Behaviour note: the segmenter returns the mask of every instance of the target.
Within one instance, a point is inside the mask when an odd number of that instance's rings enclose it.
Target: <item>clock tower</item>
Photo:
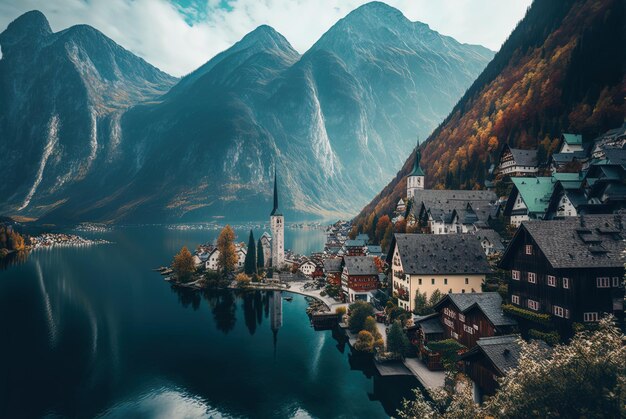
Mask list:
[[[424,190],[425,175],[420,166],[421,155],[420,148],[419,139],[418,141],[415,153],[415,159],[413,169],[407,177],[407,198],[411,200],[415,196],[417,191]]]

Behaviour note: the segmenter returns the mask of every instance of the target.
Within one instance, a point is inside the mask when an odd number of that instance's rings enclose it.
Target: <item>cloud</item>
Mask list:
[[[299,52],[304,52],[337,21],[367,0],[179,0],[172,2],[164,0],[23,0],[0,0],[0,30],[4,30],[10,22],[26,11],[34,9],[40,10],[47,16],[55,32],[80,23],[88,24],[98,29],[118,43],[168,73],[179,76],[189,73],[219,52],[229,47],[260,24],[268,24],[283,34]],[[531,0],[388,0],[387,3],[399,9],[411,20],[420,20],[441,33],[452,36],[461,42],[481,44],[496,51],[523,15]]]

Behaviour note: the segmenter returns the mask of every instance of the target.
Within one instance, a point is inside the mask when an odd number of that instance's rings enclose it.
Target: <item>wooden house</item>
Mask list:
[[[342,275],[341,277],[342,291],[347,302],[353,302],[359,300],[370,301],[369,292],[378,289],[380,284],[379,279],[379,273],[373,257],[363,256],[346,256],[342,259],[344,260]]]

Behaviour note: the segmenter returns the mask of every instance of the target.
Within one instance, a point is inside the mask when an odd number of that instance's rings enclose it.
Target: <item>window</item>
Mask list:
[[[431,284],[434,285],[435,283],[435,278],[431,278]]]
[[[569,278],[565,277],[563,277],[563,288],[565,289],[569,289]]]
[[[514,270],[512,270],[512,279],[515,280],[520,280],[521,275],[520,271]]]
[[[520,301],[520,297],[517,295],[512,295],[511,298],[512,303],[519,305]]]
[[[609,288],[610,286],[610,282],[608,277],[597,277],[597,288]]]
[[[570,317],[570,313],[568,309],[565,309],[564,312],[565,312],[564,315],[565,313],[565,318],[569,319]]]
[[[525,248],[525,254],[528,255],[532,255],[532,245],[526,245]]]
[[[612,286],[615,287],[620,287],[620,277],[613,277],[612,280]]]
[[[552,287],[556,287],[556,277],[552,275],[548,275],[547,278],[547,285]]]
[[[465,293],[465,289],[462,289],[462,293]]]
[[[422,278],[419,278],[418,280],[418,284],[421,285],[422,285]]]
[[[539,302],[529,299],[527,303],[529,308],[533,310],[538,311],[540,306]]]
[[[558,306],[554,305],[556,306],[553,306],[553,311],[554,315],[559,317],[564,318],[564,310],[562,307]]]
[[[587,312],[583,314],[584,321],[587,322],[597,322],[599,318],[598,317],[598,313],[596,312]]]
[[[447,285],[448,283],[448,279],[446,278],[444,278],[444,285]]]
[[[465,284],[469,284],[469,279],[467,278],[465,278]]]
[[[528,272],[528,282],[531,283],[536,283],[536,274],[533,272]]]

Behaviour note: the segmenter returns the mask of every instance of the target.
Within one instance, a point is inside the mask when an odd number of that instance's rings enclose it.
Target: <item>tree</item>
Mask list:
[[[388,333],[387,338],[387,351],[398,354],[404,356],[408,350],[410,344],[408,338],[405,333],[400,322],[401,321],[394,321]]]
[[[381,333],[379,331],[374,318],[375,317],[369,316],[365,319],[365,321],[362,329],[371,333],[375,340],[381,339],[382,337]]]
[[[262,269],[265,267],[264,253],[261,239],[259,239],[257,243],[257,249],[256,247],[257,253],[257,268]]]
[[[356,350],[364,352],[373,352],[373,347],[375,340],[371,333],[367,331],[363,330],[358,333],[358,335],[354,347]]]
[[[369,316],[373,316],[374,312],[374,309],[372,305],[364,301],[357,301],[349,306],[350,316],[348,322],[349,329],[353,333],[357,333],[362,330],[363,330],[366,318]]]
[[[257,264],[256,263],[256,249],[254,236],[252,230],[250,230],[248,246],[246,255],[244,261],[244,272],[248,275],[252,275],[256,273]]]
[[[435,289],[437,290],[433,291],[429,299],[429,307],[432,312],[432,307],[436,305],[443,297],[443,294],[438,290],[440,289]]]
[[[243,288],[247,287],[250,283],[251,282],[251,278],[247,275],[244,273],[240,273],[235,276],[235,281],[237,282],[238,286]]]
[[[391,224],[390,218],[388,215],[384,215],[378,220],[376,225],[375,228],[375,232],[374,239],[375,243],[380,243],[384,236],[388,228]]]
[[[235,237],[234,230],[227,224],[221,231],[217,241],[217,248],[220,253],[218,259],[218,266],[224,276],[230,276],[234,271],[238,261],[238,257],[234,243]]]
[[[626,416],[626,347],[623,343],[625,336],[615,324],[613,317],[601,319],[596,330],[578,332],[568,345],[556,345],[551,351],[536,341],[529,343],[519,340],[521,348],[518,365],[510,370],[500,381],[500,385],[494,396],[488,399],[480,406],[473,403],[470,385],[455,386],[461,390],[452,394],[442,391],[429,392],[430,402],[417,390],[415,401],[405,401],[398,415],[402,418],[426,417],[431,418],[459,418],[472,417],[523,418],[530,417],[537,418],[554,417],[617,418]]]
[[[391,224],[388,224],[382,239],[381,243],[381,247],[383,251],[383,252],[387,252],[391,243],[393,235],[393,224],[389,223]]]
[[[187,247],[183,246],[179,253],[175,256],[173,260],[172,267],[177,276],[179,280],[184,282],[190,278],[191,274],[195,272],[195,267],[193,257]]]
[[[428,303],[426,295],[426,293],[420,293],[419,289],[417,289],[416,292],[414,302],[414,312],[419,315],[425,315],[428,308]]]

